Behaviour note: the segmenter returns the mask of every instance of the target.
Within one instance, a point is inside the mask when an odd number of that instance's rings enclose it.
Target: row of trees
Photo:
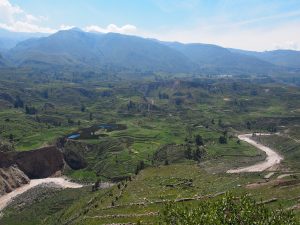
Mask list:
[[[19,95],[15,97],[17,98],[16,99],[14,103],[14,107],[17,108],[24,108],[25,106],[25,113],[31,115],[35,115],[37,113],[37,109],[35,107],[31,106],[25,105],[23,100],[21,99]]]

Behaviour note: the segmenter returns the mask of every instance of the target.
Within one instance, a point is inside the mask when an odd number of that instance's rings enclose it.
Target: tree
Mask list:
[[[187,147],[187,148],[184,153],[185,154],[185,158],[190,159],[192,159],[192,150],[189,144]]]
[[[92,191],[97,191],[99,189],[101,182],[100,178],[99,180],[98,178],[97,180],[92,187]]]
[[[137,165],[135,172],[136,175],[142,170],[145,168],[145,164],[143,160],[141,160]]]
[[[220,136],[219,139],[219,143],[222,144],[227,144],[227,138],[224,136]]]
[[[73,125],[74,123],[74,121],[70,118],[68,118],[68,123],[69,125]]]
[[[247,129],[251,130],[249,129],[251,129],[251,125],[250,121],[246,121],[248,122],[246,123]]]
[[[143,170],[145,168],[145,164],[143,160],[141,161],[140,162],[140,170]]]
[[[253,97],[254,96],[258,95],[258,93],[256,89],[252,89],[250,93]]]
[[[222,127],[223,125],[222,119],[219,119],[218,122],[218,126]]]
[[[85,108],[86,109],[84,105],[81,105],[81,112],[85,112]]]
[[[35,107],[31,107],[26,105],[25,108],[25,113],[29,115],[35,115],[37,113],[37,109]]]
[[[42,97],[46,99],[48,99],[49,96],[48,91],[49,90],[44,90],[42,93]]]
[[[204,144],[202,136],[201,137],[198,133],[198,135],[196,135],[195,141],[196,145],[201,146],[205,145]]]
[[[130,99],[129,102],[127,105],[127,107],[128,111],[129,111],[135,107],[135,105]]]
[[[199,147],[198,146],[195,152],[194,153],[194,157],[193,155],[194,160],[199,161],[200,160],[202,156],[201,151]]]
[[[92,121],[93,119],[93,113],[90,112],[89,116],[89,120]]]
[[[178,107],[180,105],[185,101],[181,98],[175,98],[175,103]]]
[[[159,99],[169,99],[169,95],[168,94],[159,92]]]
[[[191,138],[192,136],[192,130],[191,126],[187,125],[186,128],[186,132],[188,133],[188,137]]]
[[[13,142],[14,138],[13,134],[10,134],[9,137],[9,141],[12,142]]]
[[[17,94],[16,99],[14,103],[14,107],[17,108],[24,108],[24,103],[22,99],[21,99],[19,95],[18,96]]]

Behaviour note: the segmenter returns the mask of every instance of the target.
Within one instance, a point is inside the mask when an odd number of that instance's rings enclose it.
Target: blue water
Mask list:
[[[75,139],[80,137],[80,134],[73,134],[69,136],[68,135],[68,139]]]
[[[114,125],[102,124],[103,125],[99,125],[99,128],[105,129],[114,128],[115,126]]]

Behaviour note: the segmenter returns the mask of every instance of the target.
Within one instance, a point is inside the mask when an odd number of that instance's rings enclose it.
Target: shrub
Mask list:
[[[216,200],[210,200],[202,201],[198,204],[193,206],[191,204],[181,203],[167,203],[160,214],[160,224],[169,225],[175,225],[179,224],[190,225],[238,225],[242,224],[247,225],[257,224],[266,225],[280,225],[278,224],[294,225],[298,224],[292,211],[276,210],[269,209],[265,205],[255,203],[257,202],[248,196],[243,196],[239,198],[235,197],[230,194],[226,194],[225,196]]]
[[[227,138],[224,136],[220,136],[219,139],[219,143],[222,144],[227,144]]]

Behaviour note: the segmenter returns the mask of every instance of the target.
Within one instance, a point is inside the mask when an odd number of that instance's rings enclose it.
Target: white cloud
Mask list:
[[[141,36],[147,37],[151,37],[166,41],[177,41],[187,43],[206,43],[219,45],[224,47],[237,48],[249,50],[255,50],[259,51],[279,49],[280,48],[296,50],[300,50],[300,28],[300,21],[287,21],[289,22],[280,23],[275,26],[265,26],[261,27],[253,26],[244,26],[244,22],[226,23],[228,22],[218,24],[214,23],[199,23],[198,26],[190,27],[185,27],[170,29],[158,30],[154,32],[144,32]]]
[[[14,6],[7,0],[0,0],[0,18],[1,20],[5,20],[9,21],[13,20],[13,17],[18,14],[23,13],[23,11],[20,7],[16,6]]]
[[[298,42],[290,41],[285,41],[287,42],[279,43],[275,43],[274,46],[275,49],[285,49],[300,50],[300,42],[296,43]]]
[[[103,28],[96,25],[91,25],[86,27],[84,30],[88,32],[94,32],[107,33],[112,32],[117,33],[128,34],[132,34],[136,32],[137,30],[136,26],[129,24],[123,25],[125,26],[118,27],[118,26],[114,24],[110,24],[105,28]]]
[[[62,24],[61,26],[60,24],[59,30],[68,30],[76,27],[74,26],[73,26]]]
[[[0,23],[0,28],[15,32],[20,32],[37,33],[51,33],[56,32],[56,30],[49,28],[45,27],[41,27],[35,24],[30,23],[21,21],[16,21],[12,24],[8,24]]]
[[[13,5],[7,0],[0,0],[0,28],[10,30],[8,31],[21,32],[31,32],[52,33],[56,31],[56,30],[38,25],[38,24],[42,19],[43,21],[43,17],[37,17],[33,15],[27,13],[17,5]]]
[[[30,14],[26,14],[25,17],[27,22],[30,23],[36,22],[40,20],[40,19]]]
[[[16,5],[11,4],[9,0],[0,0],[0,28],[15,32],[30,32],[53,33],[59,30],[66,30],[74,28],[74,26],[67,25],[63,24],[57,29],[53,29],[48,27],[40,26],[41,21],[49,20],[48,18],[41,16],[35,16],[26,12],[23,9]],[[123,26],[119,27],[114,24],[110,24],[104,28],[96,25],[92,25],[88,26],[83,30],[90,32],[100,32],[104,33],[113,32],[125,34],[132,34],[136,32],[137,28],[133,25],[127,24]]]

